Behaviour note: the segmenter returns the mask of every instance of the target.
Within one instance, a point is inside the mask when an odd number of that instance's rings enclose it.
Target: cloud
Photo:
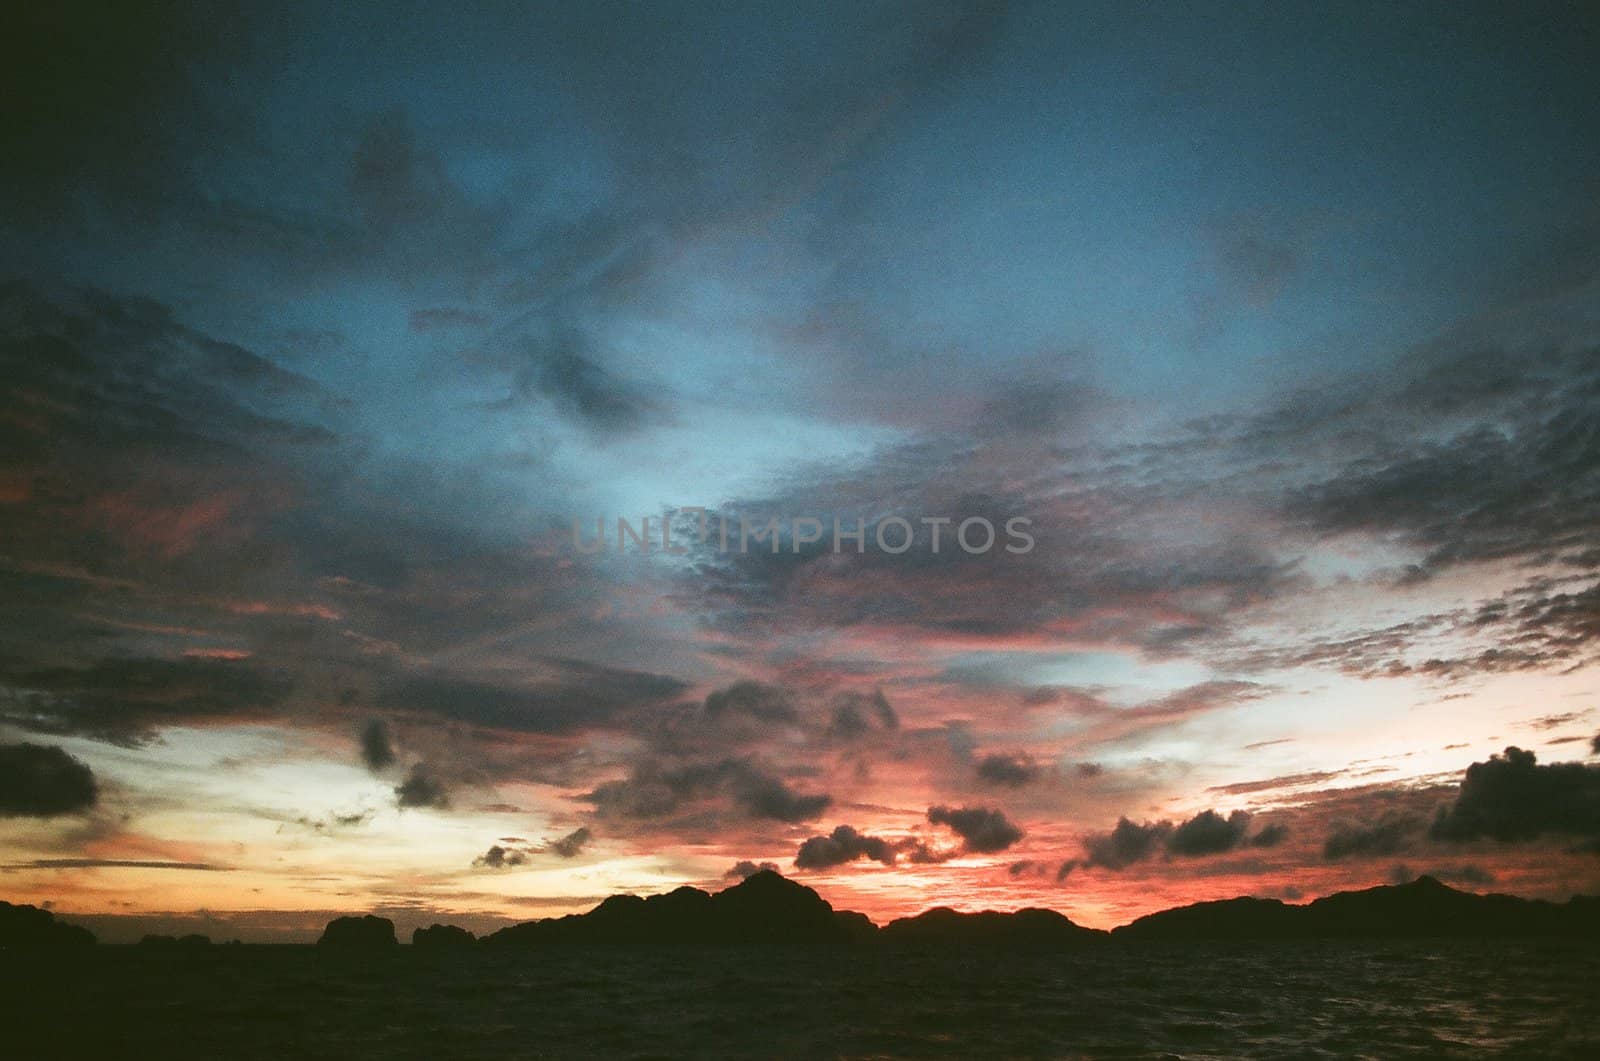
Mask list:
[[[602,816],[620,819],[649,820],[667,818],[686,805],[721,798],[743,817],[798,823],[818,817],[833,801],[827,794],[801,793],[755,763],[731,756],[722,760],[669,767],[650,759],[636,764],[627,779],[602,783],[582,798],[592,802]]]
[[[592,831],[585,826],[559,837],[533,846],[521,837],[503,837],[482,855],[473,860],[473,866],[477,868],[500,869],[520,867],[529,864],[536,855],[551,855],[563,860],[568,860],[578,857],[594,839]]]
[[[1588,711],[1580,712],[1566,712],[1546,715],[1524,721],[1520,724],[1534,729],[1544,731],[1552,730],[1573,722],[1577,721],[1587,715]]]
[[[1483,762],[1474,762],[1467,769],[1454,805],[1441,810],[1429,833],[1438,840],[1461,841],[1488,838],[1508,842],[1529,841],[1549,832],[1589,838],[1600,836],[1600,767],[1577,763],[1538,764],[1534,753],[1513,746]]]
[[[497,844],[492,846],[482,855],[474,859],[473,866],[481,868],[498,869],[518,867],[525,864],[528,856],[522,851]]]
[[[402,808],[423,808],[446,809],[450,806],[449,794],[443,782],[437,778],[427,763],[416,763],[411,769],[404,780],[394,790],[398,806]]]
[[[779,872],[779,866],[772,862],[763,862],[759,863],[749,860],[740,860],[722,874],[725,879],[744,879],[762,871]]]
[[[892,843],[881,838],[862,834],[849,825],[839,825],[827,836],[812,836],[800,844],[793,863],[799,869],[822,869],[866,858],[891,866],[896,862],[896,850]]]
[[[87,858],[53,858],[32,860],[27,862],[10,864],[4,867],[10,869],[71,869],[94,868],[124,868],[214,872],[227,871],[229,867],[208,863],[165,860],[111,859]]]
[[[1021,787],[1036,779],[1039,775],[1039,769],[1029,756],[1022,754],[1007,754],[995,753],[987,755],[980,760],[976,769],[977,777],[982,781],[1010,787]]]
[[[81,734],[126,744],[147,740],[153,727],[162,724],[193,723],[215,718],[235,719],[269,711],[282,701],[290,684],[248,661],[196,658],[168,659],[148,658],[108,658],[84,667],[55,667],[13,672],[7,679],[12,686],[38,695],[27,698],[28,711],[8,713],[9,720],[39,732]]]
[[[94,806],[98,798],[98,787],[91,769],[58,747],[21,743],[0,746],[0,817],[51,817],[84,811]]]
[[[360,736],[360,748],[363,761],[370,771],[377,772],[384,770],[395,763],[396,756],[391,735],[387,723],[380,719],[372,719],[362,728]]]
[[[622,382],[593,360],[568,350],[547,355],[526,380],[560,405],[575,413],[597,428],[605,430],[631,430],[642,426],[659,408],[658,403],[645,397],[642,390]]]
[[[571,859],[580,854],[593,838],[592,831],[585,827],[581,827],[555,840],[549,842],[545,845],[545,849],[563,859]]]
[[[1425,574],[1463,563],[1590,549],[1600,542],[1600,504],[1583,484],[1600,462],[1600,446],[1583,411],[1592,399],[1597,373],[1593,350],[1548,350],[1524,357],[1480,348],[1470,353],[1435,359],[1398,386],[1379,392],[1341,417],[1349,424],[1410,407],[1417,434],[1404,446],[1364,455],[1326,478],[1289,494],[1288,515],[1326,531],[1368,530],[1400,534],[1426,551],[1420,568]]]
[[[1245,795],[1282,788],[1318,785],[1342,776],[1346,771],[1340,770],[1310,771],[1260,780],[1234,783],[1209,787],[1206,791],[1230,795]]]
[[[447,718],[515,732],[559,734],[614,722],[632,710],[677,696],[687,687],[680,681],[670,677],[566,659],[546,658],[529,663],[536,676],[525,681],[492,680],[440,671],[417,675],[391,683],[378,694],[382,704],[393,709],[425,712]]]
[[[1224,853],[1245,847],[1273,847],[1288,837],[1288,827],[1279,823],[1269,824],[1252,836],[1247,833],[1251,816],[1245,811],[1235,811],[1226,816],[1208,808],[1176,825],[1167,820],[1137,824],[1123,816],[1110,832],[1086,836],[1083,841],[1087,854],[1081,865],[1118,871],[1159,854],[1179,858],[1199,858]],[[1074,863],[1063,869],[1063,876],[1078,865]]]
[[[993,853],[1006,850],[1024,837],[1023,830],[1011,822],[1001,810],[976,807],[951,808],[943,804],[929,808],[926,819],[933,824],[947,826],[962,838],[965,849],[977,853]]]
[[[1248,842],[1251,847],[1275,847],[1282,843],[1289,835],[1290,830],[1287,825],[1280,823],[1271,823],[1260,829],[1254,836],[1250,837]]]
[[[1323,848],[1323,858],[1330,861],[1353,857],[1360,858],[1391,856],[1408,849],[1413,838],[1425,824],[1422,819],[1404,813],[1390,812],[1373,823],[1344,825],[1335,829],[1326,839]]]
[[[1088,854],[1084,866],[1119,870],[1146,859],[1160,850],[1173,827],[1170,822],[1136,824],[1126,817],[1121,817],[1111,832],[1087,836],[1083,842]]]
[[[759,682],[746,680],[737,682],[724,689],[714,691],[705,698],[704,711],[709,718],[718,719],[728,716],[742,716],[762,722],[794,722],[797,717],[796,708],[789,694],[779,687]]]
[[[1205,810],[1177,826],[1167,839],[1167,851],[1178,856],[1202,856],[1230,851],[1243,844],[1250,817],[1245,811],[1236,811],[1225,818],[1211,810]]]
[[[899,717],[880,688],[871,694],[849,691],[835,695],[829,730],[831,735],[847,739],[855,739],[875,730],[892,731],[899,728]]]

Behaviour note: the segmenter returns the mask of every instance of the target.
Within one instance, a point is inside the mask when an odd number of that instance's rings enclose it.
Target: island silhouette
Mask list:
[[[1337,893],[1302,904],[1250,897],[1195,903],[1146,915],[1109,931],[1081,926],[1057,911],[1032,907],[1011,912],[962,912],[941,906],[878,926],[862,913],[835,909],[812,888],[765,869],[718,893],[687,886],[654,896],[612,895],[589,912],[517,923],[480,938],[459,926],[437,924],[413,931],[413,946],[433,950],[472,946],[515,947],[628,944],[792,944],[992,947],[1004,949],[1062,949],[1108,944],[1247,940],[1568,937],[1600,937],[1600,896],[1577,896],[1563,903],[1457,890],[1428,875],[1407,883]],[[89,930],[56,920],[49,910],[0,902],[0,948],[80,946],[96,942]],[[316,944],[330,950],[384,950],[398,944],[393,921],[369,914],[334,918]],[[145,943],[172,943],[167,937],[146,937]],[[180,941],[201,944],[202,936]]]

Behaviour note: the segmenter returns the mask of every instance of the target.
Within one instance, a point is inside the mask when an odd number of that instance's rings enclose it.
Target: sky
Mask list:
[[[0,897],[50,906],[118,940],[176,928],[255,940],[307,939],[343,911],[484,927],[584,909],[609,893],[723,886],[767,863],[879,921],[929,908],[1053,908],[1100,928],[1175,904],[1245,894],[1294,900],[1431,873],[1458,887],[1554,898],[1600,891],[1600,114],[1593,87],[1600,23],[1581,5],[655,4],[53,5],[24,13],[0,63],[0,588]]]

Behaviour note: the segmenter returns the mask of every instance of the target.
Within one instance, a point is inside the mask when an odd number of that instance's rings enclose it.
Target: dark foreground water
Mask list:
[[[1062,955],[787,948],[631,948],[540,951],[398,952],[378,957],[318,953],[314,948],[220,947],[194,954],[105,945],[74,957],[0,953],[0,1057],[361,1059],[378,1058],[802,1057],[806,1058],[997,1057],[1600,1057],[1600,955],[1581,943],[1453,943],[1172,945]]]

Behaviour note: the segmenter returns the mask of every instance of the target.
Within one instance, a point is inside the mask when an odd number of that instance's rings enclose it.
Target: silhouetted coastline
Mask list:
[[[1357,939],[1600,937],[1600,897],[1577,896],[1564,903],[1456,890],[1427,875],[1409,883],[1338,893],[1301,904],[1247,897],[1197,903],[1156,912],[1108,931],[1080,926],[1059,912],[1034,907],[1011,912],[961,912],[942,906],[879,926],[861,913],[836,910],[813,889],[767,869],[716,894],[686,886],[655,896],[613,895],[586,913],[519,923],[480,938],[458,925],[436,924],[412,931],[411,944],[423,950],[460,950],[485,945],[500,948],[600,945],[706,944],[735,945],[789,944],[989,947],[999,949],[1065,949],[1106,944]],[[0,947],[79,946],[96,942],[90,930],[56,920],[50,911],[0,902]],[[399,944],[393,921],[370,914],[334,918],[316,944],[332,950],[386,950]],[[147,936],[140,941],[143,946],[190,949],[210,943],[206,936]]]

